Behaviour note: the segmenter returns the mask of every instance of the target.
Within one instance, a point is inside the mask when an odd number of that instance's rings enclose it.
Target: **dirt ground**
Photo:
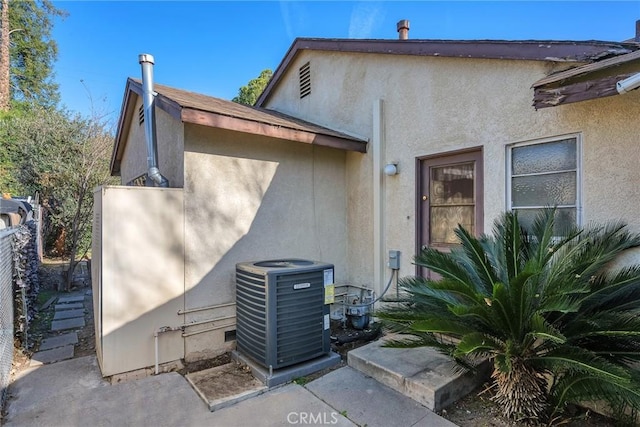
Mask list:
[[[492,393],[488,385],[484,385],[444,410],[439,414],[461,427],[508,427],[523,426],[522,422],[512,422],[504,419],[500,414],[500,408],[491,399]],[[380,325],[373,323],[365,330],[354,329],[347,324],[331,320],[332,350],[341,356],[341,364],[296,380],[301,385],[346,365],[348,352],[380,337],[382,333]],[[49,308],[39,310],[30,328],[29,348],[15,347],[12,375],[28,368],[31,356],[38,348],[42,339],[59,334],[49,330],[51,318],[54,314],[53,303]],[[229,390],[237,388],[238,381],[250,381],[252,377],[247,368],[231,360],[231,355],[227,353],[215,358],[191,363],[185,363],[178,373],[185,375],[224,365],[234,364],[234,369],[228,369],[224,376],[215,373],[211,375],[227,382]],[[86,326],[78,331],[79,341],[74,350],[74,357],[95,355],[95,336],[92,295],[85,295]],[[550,425],[564,425],[572,427],[612,427],[616,425],[612,420],[581,408],[574,408],[572,414],[563,419],[554,420]],[[42,297],[39,302],[41,306],[52,297],[67,294],[55,291],[57,283],[61,278],[60,274],[61,268],[59,263],[44,263],[41,272],[41,289]],[[220,393],[220,383],[216,381],[216,393]],[[90,284],[86,288],[74,290],[90,290]],[[537,427],[541,424],[528,424]]]
[[[517,422],[508,420],[501,416],[501,408],[490,399],[493,395],[489,384],[484,384],[462,399],[439,413],[440,415],[461,427],[516,427],[525,425],[533,427],[554,426],[561,425],[571,427],[614,427],[619,425],[609,418],[582,408],[572,407],[564,417],[560,417],[547,424]]]

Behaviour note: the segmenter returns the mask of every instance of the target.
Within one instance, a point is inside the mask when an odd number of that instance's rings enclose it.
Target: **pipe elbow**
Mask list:
[[[163,176],[160,172],[158,168],[151,168],[148,173],[149,178],[156,184],[156,186],[165,188],[169,187],[169,182],[166,177]]]

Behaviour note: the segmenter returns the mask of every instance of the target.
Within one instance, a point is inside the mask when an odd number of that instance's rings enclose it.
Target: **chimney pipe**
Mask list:
[[[402,40],[407,40],[408,38],[409,26],[409,20],[402,20],[397,23],[397,30],[399,35],[399,39]]]
[[[156,135],[155,116],[153,83],[153,71],[154,59],[152,55],[148,54],[139,54],[139,60],[142,70],[143,110],[144,114],[145,131],[147,152],[148,176],[156,186],[163,187],[168,187],[170,182],[161,174],[158,168],[157,140]]]

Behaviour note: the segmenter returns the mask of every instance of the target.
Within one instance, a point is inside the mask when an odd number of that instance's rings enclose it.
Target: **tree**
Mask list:
[[[21,183],[23,191],[27,194],[39,194],[42,201],[48,205],[51,220],[54,230],[64,230],[67,235],[64,251],[70,258],[70,265],[65,287],[70,288],[73,272],[77,264],[77,259],[82,257],[90,247],[93,198],[93,189],[98,185],[111,182],[109,167],[109,158],[114,136],[108,131],[104,122],[98,117],[84,118],[80,116],[71,117],[66,113],[56,110],[35,107],[29,114],[11,116],[2,121],[3,126],[0,135],[4,140],[12,140],[16,149],[14,158],[16,181]],[[52,231],[49,236],[59,234]]]
[[[554,217],[556,210],[550,209],[541,214],[530,229],[523,229],[515,213],[505,213],[495,224],[493,236],[474,237],[461,226],[456,231],[461,246],[447,254],[428,248],[415,257],[415,263],[437,273],[441,278],[408,277],[400,281],[408,296],[376,313],[389,328],[406,336],[388,343],[390,347],[433,347],[450,356],[462,366],[471,368],[488,357],[493,363],[494,398],[504,410],[504,415],[521,420],[549,420],[563,412],[566,404],[605,400],[615,409],[614,415],[621,416],[626,408],[640,410],[640,375],[638,371],[640,356],[640,318],[637,314],[640,306],[640,265],[612,269],[611,262],[627,249],[640,247],[640,236],[627,232],[624,224],[614,223],[557,233]]]
[[[271,78],[273,73],[270,69],[264,69],[257,78],[250,80],[247,85],[241,87],[238,92],[238,95],[232,99],[233,102],[253,106],[265,88]]]
[[[10,37],[9,14],[8,8],[9,0],[1,0],[0,8],[0,111],[8,111],[10,103]]]
[[[58,86],[53,80],[53,63],[57,57],[57,44],[51,37],[54,17],[66,17],[66,12],[56,8],[50,0],[24,0],[16,1],[2,0],[0,4],[2,8],[0,12],[1,37],[0,42],[0,111],[8,111],[10,101],[50,107],[57,105],[59,99]]]

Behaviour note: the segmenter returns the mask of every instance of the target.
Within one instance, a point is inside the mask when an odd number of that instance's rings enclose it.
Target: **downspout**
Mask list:
[[[139,60],[142,70],[143,110],[144,114],[145,131],[147,151],[148,176],[156,186],[163,187],[169,187],[169,182],[160,172],[158,166],[157,142],[155,120],[154,96],[153,85],[153,69],[154,59],[152,55],[148,54],[139,54]]]
[[[373,243],[374,251],[373,255],[374,277],[374,284],[373,289],[379,296],[383,289],[383,283],[385,271],[384,265],[385,231],[384,205],[385,195],[385,183],[383,177],[384,135],[384,104],[383,99],[376,99],[373,104],[373,131],[371,149],[373,160]]]

